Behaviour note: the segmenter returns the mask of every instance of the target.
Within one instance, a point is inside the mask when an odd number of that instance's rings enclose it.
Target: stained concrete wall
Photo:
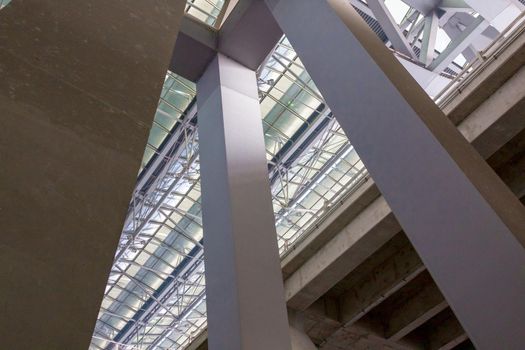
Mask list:
[[[41,0],[16,0],[0,12],[0,330],[3,349],[88,349],[93,329],[152,120],[183,12],[184,0],[73,0],[63,1]]]

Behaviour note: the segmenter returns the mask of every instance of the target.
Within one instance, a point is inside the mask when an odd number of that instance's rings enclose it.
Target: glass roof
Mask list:
[[[139,172],[157,155],[163,143],[166,139],[177,122],[179,122],[184,112],[196,95],[195,84],[185,79],[170,72],[165,76],[165,81],[150,134]],[[187,0],[187,4],[185,10],[187,14],[213,27],[216,26],[218,20],[223,13],[221,12],[225,7],[225,0]],[[0,0],[0,8],[4,4],[11,0]]]
[[[157,155],[164,141],[177,123],[180,123],[188,106],[196,96],[195,84],[175,74],[168,72],[166,76],[150,133],[141,166],[140,171],[147,165],[149,161]]]
[[[12,1],[10,0],[0,0],[0,9],[1,9],[6,6]]]
[[[205,280],[203,259],[200,174],[198,147],[197,111],[195,101],[195,85],[168,71],[144,158],[143,165],[128,213],[99,313],[90,349],[183,349],[206,328]],[[283,37],[258,73],[259,93],[274,213],[280,254],[284,256],[313,230],[315,224],[329,215],[338,203],[361,185],[368,177],[366,169],[321,96],[287,39]],[[202,1],[188,1],[189,11],[197,11],[198,6],[209,15],[203,20],[213,26],[224,2]]]
[[[223,6],[230,0],[187,0],[186,11],[187,14],[195,18],[212,27],[218,27],[226,9],[226,6]]]

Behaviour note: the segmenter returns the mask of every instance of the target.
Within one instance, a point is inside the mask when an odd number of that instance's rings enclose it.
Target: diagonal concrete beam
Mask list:
[[[416,294],[409,297],[388,311],[388,315],[383,318],[383,323],[385,323],[385,337],[390,340],[398,341],[399,340],[447,308],[448,304],[428,273],[423,273],[413,282],[418,284],[415,286],[408,286],[413,288],[417,288]],[[399,294],[403,296],[407,293],[403,290],[399,290]]]
[[[400,343],[402,343],[410,348],[436,350],[451,350],[468,340],[468,336],[461,325],[456,318],[450,308],[447,308],[435,316],[422,326],[411,333],[401,340]],[[471,346],[464,349],[475,348]]]
[[[285,281],[286,298],[290,307],[298,309],[304,309],[333,286],[337,282],[341,280],[350,271],[372,254],[379,247],[399,232],[401,228],[392,214],[385,200],[381,196],[372,203],[352,221],[337,235],[318,251],[311,259],[307,261]]]
[[[88,349],[129,202],[184,9],[185,1],[143,0],[110,1],[98,0],[75,1],[21,0],[12,2],[0,12],[0,153],[2,158],[0,196],[0,226],[3,230],[0,245],[0,294],[0,335],[3,349]]]
[[[429,330],[429,333],[427,345],[429,350],[451,350],[468,339],[468,336],[459,322],[449,309],[448,312],[444,312],[448,317],[440,324]]]
[[[376,187],[371,180],[364,184],[334,212],[333,217],[338,219],[330,219],[324,222],[296,249],[283,259],[283,271],[286,278],[287,294],[288,298],[299,305],[313,302],[339,281],[344,274],[349,272],[354,264],[359,264],[364,260],[358,260],[351,264],[344,260],[345,252],[340,243],[353,238],[357,248],[359,242],[365,242],[366,235],[353,230],[357,223],[350,225],[359,214],[363,218],[373,218],[374,221],[363,221],[371,228],[383,228],[384,238],[393,237],[399,230],[398,225],[388,225],[379,221],[389,218],[390,209],[384,208],[387,212],[381,211]],[[525,102],[525,92],[517,87],[525,85],[525,68],[520,70],[504,83],[498,80],[494,81],[496,77],[510,77],[515,70],[510,71],[498,60],[484,70],[482,75],[464,88],[464,93],[460,94],[444,108],[453,121],[459,123],[458,128],[462,134],[478,151],[486,159],[525,128],[525,121],[521,116],[521,111]],[[518,41],[513,49],[514,55],[502,57],[503,62],[518,64],[515,60],[515,56],[522,57],[523,43]],[[491,91],[483,103],[477,99],[478,91]],[[387,241],[378,241],[376,246],[366,245],[370,254]],[[360,247],[359,255],[350,255],[354,259],[368,257]],[[384,229],[388,227],[392,228],[389,234]],[[340,271],[337,273],[324,273],[328,271]],[[310,284],[315,285],[315,289],[310,289]],[[331,238],[333,243],[326,244]]]
[[[353,279],[349,286],[342,282],[348,290],[340,297],[340,312],[339,320],[347,326],[351,326],[368,312],[422,273],[425,268],[419,257],[408,242],[401,249],[391,256],[377,264],[371,271],[360,273],[359,268],[351,274],[358,277]],[[362,264],[374,264],[374,260],[382,255],[380,250],[373,256]],[[360,266],[361,270],[368,266]]]
[[[525,210],[517,198],[462,136],[377,38],[346,0],[317,1],[313,0],[266,0],[274,15],[304,63],[307,69],[376,182],[433,277],[476,345],[487,349],[502,345],[512,348],[525,341],[525,335],[516,337],[524,323],[521,316],[525,311],[525,302],[518,297],[525,292],[525,281],[522,267],[525,263]],[[484,291],[466,296],[464,290]],[[485,332],[486,327],[494,328],[494,332]]]

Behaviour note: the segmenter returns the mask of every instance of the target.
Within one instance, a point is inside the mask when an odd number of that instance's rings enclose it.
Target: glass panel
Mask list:
[[[225,3],[224,0],[187,0],[186,13],[210,26],[215,27],[218,19]]]
[[[146,149],[142,161],[140,171],[142,171],[158,152],[159,148],[175,126],[181,121],[184,112],[196,95],[195,84],[171,72],[168,72],[165,79],[152,128],[151,128]]]

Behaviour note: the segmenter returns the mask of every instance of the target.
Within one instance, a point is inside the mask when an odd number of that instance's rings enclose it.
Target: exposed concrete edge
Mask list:
[[[377,198],[381,195],[374,182],[369,177],[354,193],[338,203],[338,208],[333,211],[326,219],[316,226],[315,230],[308,234],[305,239],[297,243],[285,257],[282,261],[283,275],[285,279],[313,255],[329,240],[339,232],[355,218],[361,212]]]
[[[493,154],[519,132],[525,128],[525,119],[522,115],[522,107],[525,102],[525,88],[519,88],[525,86],[525,66],[521,69],[458,125],[458,129],[465,137],[480,153],[486,159]],[[316,253],[318,249],[331,239],[346,225],[350,222],[375,199],[380,196],[379,190],[372,179],[368,179],[366,183],[362,184],[354,193],[339,203],[340,207],[336,209],[333,213],[313,230],[304,240],[300,241],[282,261],[283,275],[285,280],[306,261]]]
[[[321,248],[312,258],[307,261],[285,281],[285,297],[290,307],[302,310],[306,309],[310,305],[360,264],[381,246],[389,240],[397,233],[401,231],[401,227],[393,215],[391,210],[383,197],[379,197],[364,210],[341,231]]]
[[[382,196],[369,205],[338,233],[330,238],[332,231],[327,234],[322,233],[323,225],[312,233],[312,237],[297,248],[298,253],[289,259],[304,259],[304,255],[300,257],[300,252],[311,252],[314,248],[306,246],[310,244],[317,247],[323,239],[328,239],[322,248],[317,251],[285,280],[285,295],[290,307],[303,310],[309,306],[352,270],[392,237],[400,230],[387,221],[393,214],[390,209],[386,212],[376,204],[384,200]],[[518,123],[505,123],[509,118],[509,111],[514,111],[510,104],[504,103],[504,108],[493,109],[499,105],[505,97],[506,90],[511,89],[525,78],[525,74],[515,75],[518,80],[510,79],[485,101],[467,118],[460,124],[458,128],[476,148],[483,146],[485,158],[497,151],[504,144],[525,127],[524,118],[516,117],[514,112],[509,119],[519,119]],[[513,94],[507,102],[516,103],[524,103],[523,92]],[[514,129],[510,131],[502,129],[500,122]],[[371,222],[360,222],[360,218],[376,219]],[[351,203],[359,203],[359,199],[351,196],[348,200],[352,199]],[[492,134],[497,138],[497,142],[493,142],[487,135]],[[347,253],[353,256],[351,263],[347,260]],[[483,115],[492,109],[490,117]],[[369,232],[362,232],[363,227],[369,228]],[[373,181],[369,179],[368,188],[373,185]],[[360,193],[366,193],[366,189],[362,192],[357,191],[356,196]],[[380,232],[380,236],[373,233]],[[391,231],[385,231],[389,227]]]
[[[462,122],[458,127],[459,130],[465,137],[479,152],[486,159],[525,128],[525,119],[523,112],[525,109],[525,67],[522,67],[502,86],[485,101]]]
[[[201,332],[190,344],[186,349],[187,350],[202,350],[207,349],[207,343],[208,333],[206,329],[205,331]]]
[[[474,79],[460,91],[458,95],[443,108],[443,112],[457,125],[470,114],[497,90],[521,68],[525,62],[525,33],[523,33],[511,43],[483,69],[479,71]]]

